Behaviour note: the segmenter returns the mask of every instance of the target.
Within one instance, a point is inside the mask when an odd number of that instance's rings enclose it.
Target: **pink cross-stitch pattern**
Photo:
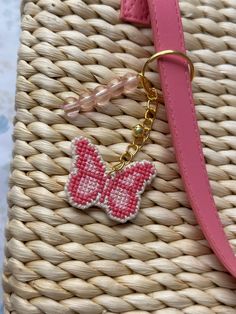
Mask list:
[[[80,209],[86,209],[94,205],[104,209],[112,219],[121,222],[125,222],[135,217],[138,211],[142,193],[146,187],[156,175],[156,171],[154,166],[151,162],[145,161],[132,163],[122,170],[112,174],[106,172],[105,164],[96,147],[85,138],[79,137],[73,140],[72,145],[72,165],[69,177],[65,187],[65,191],[68,196],[69,203],[73,206]]]

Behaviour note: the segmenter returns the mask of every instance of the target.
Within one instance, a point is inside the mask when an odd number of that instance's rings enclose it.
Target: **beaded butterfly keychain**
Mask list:
[[[80,209],[86,209],[92,206],[96,206],[104,209],[110,218],[123,223],[135,217],[138,212],[142,194],[146,186],[151,183],[152,179],[156,176],[156,170],[154,165],[150,161],[133,162],[134,158],[149,138],[152,127],[156,117],[158,102],[161,96],[146,77],[145,73],[148,63],[163,56],[173,54],[182,57],[188,61],[191,73],[191,77],[193,77],[194,71],[192,63],[186,55],[180,52],[171,50],[165,50],[155,54],[147,60],[141,72],[137,75],[130,73],[121,78],[116,79],[106,86],[99,86],[91,93],[82,94],[79,99],[68,97],[63,107],[67,116],[74,119],[81,111],[90,111],[95,107],[103,106],[107,104],[112,97],[121,95],[123,91],[132,90],[138,87],[140,82],[147,97],[147,101],[145,114],[143,122],[136,125],[133,129],[133,139],[132,143],[128,145],[127,149],[120,157],[118,162],[114,165],[110,171],[106,171],[106,166],[96,147],[87,139],[83,137],[76,137],[72,142],[72,164],[70,173],[65,188],[69,203],[73,206]]]

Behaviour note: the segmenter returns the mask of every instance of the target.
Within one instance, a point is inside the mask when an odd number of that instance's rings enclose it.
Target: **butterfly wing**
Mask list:
[[[95,205],[101,194],[104,188],[107,176],[105,173],[105,166],[99,153],[94,145],[90,141],[85,138],[81,137],[76,137],[72,142],[72,165],[68,180],[65,187],[65,191],[68,197],[69,203],[73,206],[81,209],[85,209],[93,205]]]
[[[154,166],[151,162],[145,161],[140,162],[136,162],[127,167],[123,170],[118,172],[109,179],[109,182],[102,197],[104,200],[105,207],[108,213],[111,218],[120,222],[125,222],[130,219],[134,218],[138,211],[142,194],[147,184],[149,184],[156,174],[156,170]]]

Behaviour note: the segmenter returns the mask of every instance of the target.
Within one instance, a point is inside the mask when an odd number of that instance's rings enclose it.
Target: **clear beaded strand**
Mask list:
[[[112,97],[116,97],[120,95],[124,92],[128,92],[134,90],[138,86],[139,82],[139,75],[131,73],[128,73],[124,76],[113,80],[106,86],[100,86],[96,87],[92,93],[86,92],[82,94],[79,98],[70,97],[66,99],[63,108],[67,116],[71,118],[76,118],[80,111],[86,112],[87,111],[92,111],[96,107],[102,107],[106,105]]]

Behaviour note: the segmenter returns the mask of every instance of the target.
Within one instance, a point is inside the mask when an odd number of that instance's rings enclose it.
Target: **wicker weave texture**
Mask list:
[[[121,97],[112,99],[108,106],[95,112],[84,113],[73,123],[67,121],[61,108],[64,99],[95,87],[129,71],[140,71],[144,62],[154,51],[151,30],[122,23],[119,19],[119,0],[33,0],[22,3],[22,23],[21,44],[19,54],[16,102],[17,110],[14,136],[15,144],[9,195],[9,222],[7,228],[6,256],[4,277],[5,303],[5,314],[110,314],[114,313],[133,314],[236,314],[236,282],[220,265],[203,236],[188,203],[177,166],[169,132],[164,106],[160,105],[149,143],[144,146],[137,159],[154,160],[158,173],[151,188],[143,194],[140,215],[131,223],[120,225],[110,221],[101,209],[93,208],[83,212],[69,206],[63,190],[71,164],[70,142],[75,136],[83,135],[97,145],[104,159],[112,164],[125,149],[131,139],[131,129],[144,115],[145,97],[140,89]],[[193,82],[194,97],[208,173],[217,206],[229,240],[232,245],[236,245],[236,81],[236,2],[232,0],[189,0],[180,2],[187,49],[196,69],[196,76]],[[160,86],[155,63],[149,69],[148,76],[156,86]]]

